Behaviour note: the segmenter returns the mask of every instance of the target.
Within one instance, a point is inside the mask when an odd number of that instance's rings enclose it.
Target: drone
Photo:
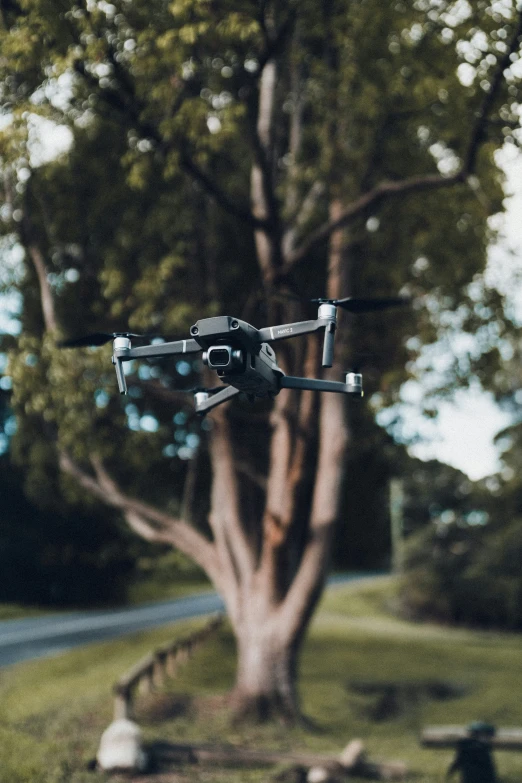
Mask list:
[[[333,363],[338,306],[352,313],[368,312],[403,305],[409,301],[405,298],[365,299],[349,297],[342,299],[317,299],[312,301],[318,304],[317,319],[266,327],[258,329],[246,322],[232,316],[218,316],[198,320],[190,329],[190,339],[132,347],[131,337],[144,337],[129,332],[111,333],[99,333],[82,338],[62,342],[60,347],[74,347],[82,345],[100,345],[113,339],[112,362],[115,368],[120,395],[128,393],[123,364],[134,359],[144,359],[202,353],[203,365],[216,372],[224,387],[216,389],[194,389],[194,400],[196,413],[204,415],[217,406],[242,393],[252,400],[258,398],[272,399],[283,389],[292,389],[339,393],[361,398],[363,394],[362,373],[350,372],[345,374],[344,382],[286,375],[278,365],[275,353],[270,343],[324,330],[322,367],[329,368]]]

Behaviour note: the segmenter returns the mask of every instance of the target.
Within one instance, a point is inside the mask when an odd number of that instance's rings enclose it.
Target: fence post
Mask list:
[[[153,663],[149,665],[149,666],[143,673],[139,680],[139,692],[143,694],[148,694],[152,692],[154,688]]]
[[[167,650],[166,657],[166,666],[167,674],[171,677],[175,676],[177,669],[177,664],[176,660],[177,656],[177,644],[172,646]]]
[[[121,719],[130,719],[132,711],[132,694],[130,688],[119,688],[116,686],[114,690],[114,715],[113,720],[115,721]]]
[[[165,661],[166,655],[162,650],[157,650],[154,654],[154,661],[152,669],[152,675],[153,685],[156,687],[162,687],[165,677]]]

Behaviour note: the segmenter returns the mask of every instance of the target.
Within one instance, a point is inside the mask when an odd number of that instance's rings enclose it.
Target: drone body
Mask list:
[[[362,398],[362,375],[354,372],[347,373],[344,382],[287,376],[278,365],[271,342],[324,330],[322,367],[332,367],[334,342],[337,321],[337,306],[354,313],[379,310],[407,303],[404,298],[370,299],[345,298],[340,300],[315,299],[319,306],[316,319],[258,329],[242,320],[227,315],[198,320],[190,329],[191,339],[132,347],[130,338],[140,336],[127,333],[100,333],[60,343],[62,347],[101,345],[114,337],[112,361],[115,367],[120,394],[128,392],[122,363],[135,359],[201,353],[203,363],[215,372],[225,386],[216,390],[194,390],[196,412],[204,414],[214,407],[243,392],[250,398],[273,398],[284,388],[342,393]]]
[[[278,380],[285,375],[277,365],[275,353],[268,343],[260,342],[259,332],[251,324],[226,316],[199,320],[190,330],[196,341],[203,350],[202,359],[203,363],[216,372],[222,382],[255,397],[273,397],[279,390]]]
[[[269,343],[275,341],[309,333],[324,329],[323,367],[331,367],[333,360],[333,345],[337,316],[336,305],[327,301],[319,304],[318,319],[258,329],[243,321],[229,316],[222,316],[198,320],[190,329],[192,339],[132,348],[130,338],[124,335],[115,336],[113,348],[113,361],[116,371],[120,393],[126,393],[126,383],[122,365],[126,360],[202,352],[202,362],[216,372],[222,382],[228,385],[213,394],[203,390],[194,392],[196,411],[202,414],[219,404],[242,392],[253,398],[273,398],[284,388],[336,392],[362,397],[362,375],[348,372],[345,383],[307,378],[287,376],[278,365],[274,351]]]

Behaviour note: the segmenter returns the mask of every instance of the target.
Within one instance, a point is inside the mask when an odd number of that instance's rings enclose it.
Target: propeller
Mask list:
[[[61,348],[86,347],[98,347],[104,345],[117,337],[125,337],[129,338],[134,337],[146,339],[154,339],[160,335],[141,334],[126,332],[115,332],[111,333],[103,332],[98,332],[92,334],[61,341],[56,344]]]
[[[347,297],[341,299],[327,298],[317,298],[309,299],[293,292],[285,291],[278,291],[273,296],[279,296],[286,299],[303,302],[310,302],[316,304],[332,304],[353,313],[362,313],[382,310],[393,307],[405,306],[411,303],[411,299],[406,297],[369,298]]]
[[[410,299],[406,297],[392,297],[375,299],[363,298],[348,297],[341,299],[337,299],[319,298],[310,300],[314,303],[319,304],[331,304],[353,313],[359,313],[377,311],[393,307],[404,306],[410,303]]]

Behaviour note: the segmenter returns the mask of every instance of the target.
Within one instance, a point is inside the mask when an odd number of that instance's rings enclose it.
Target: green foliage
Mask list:
[[[115,524],[114,518],[105,508],[87,507],[72,502],[65,513],[56,498],[54,505],[45,510],[28,500],[24,495],[22,477],[10,466],[5,455],[1,460],[0,497],[10,499],[1,506],[0,567],[2,578],[0,585],[0,602],[22,602],[36,606],[74,606],[121,602],[125,597],[127,581],[135,571],[134,557],[145,547],[136,544],[126,531]],[[45,497],[49,497],[50,489],[42,477],[41,484],[32,488],[36,496],[40,486]]]
[[[502,526],[491,526],[447,524],[431,525],[409,541],[402,592],[402,600],[405,610],[417,617],[431,617],[440,620],[471,625],[522,630],[522,577],[520,571],[520,559],[522,555],[522,521],[516,518]]]

